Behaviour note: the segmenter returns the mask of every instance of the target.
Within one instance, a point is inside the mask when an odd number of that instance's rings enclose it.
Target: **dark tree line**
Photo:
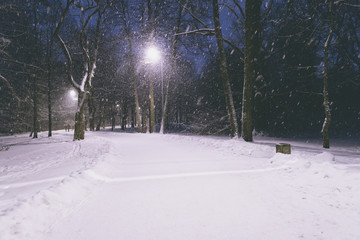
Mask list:
[[[203,134],[225,134],[234,137],[239,136],[251,142],[254,134],[261,133],[277,136],[318,135],[323,134],[324,147],[328,147],[331,134],[356,135],[359,130],[360,110],[359,106],[360,74],[360,6],[356,0],[339,1],[325,0],[278,1],[270,0],[245,1],[231,0],[196,1],[180,0],[161,1],[157,0],[95,0],[87,1],[33,0],[23,1],[5,0],[0,6],[0,99],[0,133],[31,132],[33,137],[37,137],[37,132],[47,130],[50,137],[53,129],[60,129],[66,124],[75,125],[74,139],[84,139],[85,129],[98,130],[105,126],[135,129],[139,132],[166,132],[183,130]],[[149,63],[145,58],[145,51],[150,46],[156,46],[160,52],[161,61]],[[69,97],[70,88],[77,92],[76,101]]]
[[[359,46],[356,42],[360,34],[355,32],[351,29],[360,29],[359,20],[357,16],[360,10],[355,1],[339,1],[332,3],[332,1],[306,1],[302,2],[288,2],[286,9],[279,3],[275,4],[264,29],[264,62],[265,67],[263,89],[259,95],[259,99],[264,105],[262,113],[264,120],[260,120],[259,131],[263,131],[278,135],[319,135],[324,125],[324,118],[329,119],[329,112],[324,111],[324,106],[328,104],[325,108],[331,111],[331,133],[339,135],[354,135],[358,134],[359,108],[355,105],[359,98],[355,92],[359,92],[359,67],[353,55],[359,51]],[[323,78],[327,78],[328,86],[326,93],[324,83]],[[331,37],[329,39],[329,32],[333,32]],[[326,94],[329,98],[324,101]],[[346,44],[348,50],[343,49]],[[328,60],[324,59],[327,54]]]

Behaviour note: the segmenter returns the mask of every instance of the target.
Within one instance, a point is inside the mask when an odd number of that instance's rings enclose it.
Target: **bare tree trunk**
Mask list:
[[[160,2],[160,1],[147,0],[146,10],[147,14],[147,24],[145,25],[146,29],[146,33],[148,36],[148,43],[150,44],[154,44],[155,37],[157,25],[157,18],[159,13],[158,10]],[[153,74],[152,69],[150,69],[149,86],[149,111],[150,115],[148,119],[149,126],[149,132],[151,133],[155,132],[155,126],[156,122],[155,113],[154,95]],[[144,98],[147,95],[143,95]]]
[[[262,0],[246,0],[245,7],[245,48],[244,71],[244,83],[243,90],[242,113],[242,138],[246,141],[253,141],[252,130],[253,132],[253,114],[254,82],[258,75],[257,66],[259,58],[260,40],[259,41],[260,27],[260,12],[261,8]]]
[[[36,74],[32,74],[33,82],[33,138],[38,138],[38,93],[37,78]],[[37,26],[38,26],[37,13],[37,11],[38,1],[35,1],[33,7],[34,24],[34,28],[33,30],[35,35],[36,43],[37,45],[38,41]]]
[[[124,100],[126,101],[123,101],[122,113],[121,120],[121,129],[124,130],[126,129],[127,122],[128,116],[128,106],[127,108],[128,101]]]
[[[147,90],[145,81],[143,84],[143,92],[142,96],[143,101],[142,106],[142,116],[141,121],[142,129],[142,133],[146,133],[148,129],[147,130],[148,126],[148,111],[149,109],[147,99],[149,99],[145,96],[147,96]]]
[[[38,103],[37,95],[38,93],[37,83],[36,76],[32,76],[33,80],[33,133],[32,137],[34,138],[38,138]]]
[[[85,122],[84,111],[88,94],[91,90],[92,82],[96,68],[96,63],[99,49],[100,29],[101,18],[108,6],[107,4],[103,5],[99,1],[87,2],[90,6],[85,7],[75,4],[81,12],[80,22],[81,24],[79,43],[83,55],[85,59],[84,64],[85,65],[84,74],[80,83],[75,81],[73,73],[73,61],[69,49],[59,33],[66,15],[67,15],[72,4],[74,4],[74,0],[66,0],[66,5],[62,12],[54,34],[59,42],[67,61],[67,76],[70,83],[78,92],[78,108],[75,117],[75,123],[74,140],[79,140],[84,139],[85,127]],[[90,47],[90,42],[88,39],[87,30],[89,23],[96,14],[97,17],[96,22],[94,42],[94,46]]]
[[[94,131],[95,129],[95,116],[96,110],[93,98],[93,91],[91,91],[89,96],[88,99],[88,103],[89,119],[89,127],[90,131]]]
[[[115,130],[116,122],[116,116],[115,112],[113,108],[113,106],[111,106],[111,130],[113,131]]]
[[[155,131],[155,111],[154,94],[154,88],[153,79],[152,68],[151,70],[149,82],[150,87],[149,92],[150,90],[149,94],[150,110],[150,129],[149,128],[150,133],[154,133]]]
[[[127,18],[126,12],[127,13],[125,4],[124,0],[121,0],[123,18],[123,22],[125,30],[127,37],[129,47],[130,67],[132,81],[134,94],[135,106],[137,129],[138,133],[142,132],[141,131],[140,116],[140,107],[138,94],[137,89],[137,84],[135,70],[135,64],[133,51],[131,37],[130,29],[129,28]]]
[[[49,68],[48,79],[48,94],[47,92],[48,98],[48,137],[51,137],[52,135],[52,107],[51,100],[52,102],[51,95],[52,87],[51,83],[52,69],[51,65]]]
[[[222,82],[223,87],[226,100],[226,106],[228,113],[230,124],[231,131],[230,133],[231,137],[238,137],[238,127],[235,108],[230,84],[228,72],[227,68],[227,64],[225,51],[223,43],[223,39],[220,22],[219,15],[219,11],[218,0],[213,0],[213,14],[215,30],[215,34],[217,42],[218,49],[220,61],[220,70]]]
[[[83,112],[84,110],[84,108],[82,108],[81,111],[77,112],[76,111],[75,118],[74,137],[74,140],[83,140],[85,135],[85,117]]]
[[[85,135],[85,117],[84,113],[85,107],[85,102],[88,94],[79,92],[79,97],[78,95],[79,100],[78,105],[79,106],[77,111],[75,114],[75,121],[74,132],[74,136],[73,140],[83,140]]]
[[[178,41],[179,36],[175,34],[180,32],[181,19],[182,19],[184,9],[185,9],[183,5],[180,5],[178,15],[176,28],[174,37],[172,45],[172,57],[170,67],[172,71],[170,72],[174,74],[176,65],[175,61],[177,53]],[[164,134],[166,129],[165,129],[168,112],[168,109],[170,97],[170,91],[172,84],[173,78],[172,74],[168,81],[168,83],[166,89],[165,99],[164,104],[162,110],[162,115],[160,129],[160,134]],[[185,6],[187,3],[186,1]]]
[[[133,80],[133,84],[135,103],[135,112],[136,116],[137,130],[139,134],[141,132],[140,115],[140,107],[138,94],[137,89],[137,84],[135,70],[135,65],[134,60],[132,47],[130,38],[129,41],[130,58],[131,70],[131,75]]]
[[[161,121],[160,132],[162,134],[166,133],[165,132],[165,124],[167,119],[168,109],[168,104],[170,96],[170,92],[169,90],[171,86],[172,77],[171,77],[168,82],[167,88],[166,91],[165,99],[163,109]]]
[[[98,122],[96,126],[96,131],[100,131],[101,125],[101,123],[103,119],[102,113],[99,117]]]
[[[52,36],[47,36],[50,37],[50,42],[48,39],[48,74],[47,79],[48,87],[47,91],[48,103],[48,137],[51,137],[52,135],[52,102],[51,104],[52,99],[51,98],[52,86],[51,81],[53,68],[52,70],[52,61],[51,63],[52,54],[53,40]]]
[[[155,123],[156,125],[155,118],[155,112],[154,95],[153,74],[153,70],[151,67],[150,71],[149,82],[149,111],[150,115],[148,120],[149,124],[149,132],[151,133],[155,132]],[[157,7],[156,3],[153,10],[153,0],[148,0],[147,3],[148,24],[148,28],[149,42],[152,44],[155,38],[156,27],[155,24],[156,19],[157,15]]]
[[[329,49],[333,35],[333,12],[332,14],[333,6],[333,1],[331,1],[330,4],[329,14],[331,19],[330,26],[329,34],[326,41],[324,45],[324,61],[323,82],[323,103],[325,115],[325,117],[322,129],[323,139],[323,148],[329,148],[330,146],[329,133],[329,129],[331,121],[331,112],[328,93],[328,73],[329,53]]]
[[[134,107],[132,106],[130,111],[131,115],[131,128],[135,128],[135,125],[139,123],[135,121],[137,120],[134,118]],[[138,131],[139,133],[139,128]],[[140,119],[140,116],[139,117]],[[141,128],[140,129],[141,131]]]

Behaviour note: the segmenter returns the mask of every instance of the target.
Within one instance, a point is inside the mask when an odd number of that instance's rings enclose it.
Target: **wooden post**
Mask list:
[[[291,145],[286,143],[278,143],[280,144],[276,144],[276,153],[280,152],[279,153],[287,154],[291,154]]]

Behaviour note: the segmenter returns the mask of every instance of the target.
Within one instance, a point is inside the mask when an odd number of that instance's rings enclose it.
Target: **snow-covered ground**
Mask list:
[[[30,139],[26,134],[0,138],[0,239],[49,239],[58,240],[71,239],[177,240],[212,240],[265,239],[288,240],[295,239],[360,240],[360,142],[335,142],[330,150],[324,151],[318,142],[292,141],[292,155],[275,154],[275,143],[281,141],[267,138],[256,138],[255,144],[218,137],[212,137],[106,132],[87,132],[85,141],[72,141],[72,134],[57,130],[52,138],[47,138],[45,133],[41,133],[39,139]]]

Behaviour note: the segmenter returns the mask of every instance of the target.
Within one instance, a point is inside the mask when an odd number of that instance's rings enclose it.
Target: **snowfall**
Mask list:
[[[252,144],[238,139],[205,136],[145,134],[104,131],[87,133],[84,141],[72,141],[73,132],[57,131],[49,139],[46,132],[40,133],[39,139],[32,139],[26,134],[0,137],[0,239],[53,240],[99,239],[150,240],[264,240],[271,239],[282,240],[305,239],[344,240],[360,240],[360,142],[356,140],[333,140],[330,150],[322,150],[320,141],[301,139],[275,139],[267,137],[256,137]],[[275,153],[275,144],[284,141],[291,144],[291,154]]]

